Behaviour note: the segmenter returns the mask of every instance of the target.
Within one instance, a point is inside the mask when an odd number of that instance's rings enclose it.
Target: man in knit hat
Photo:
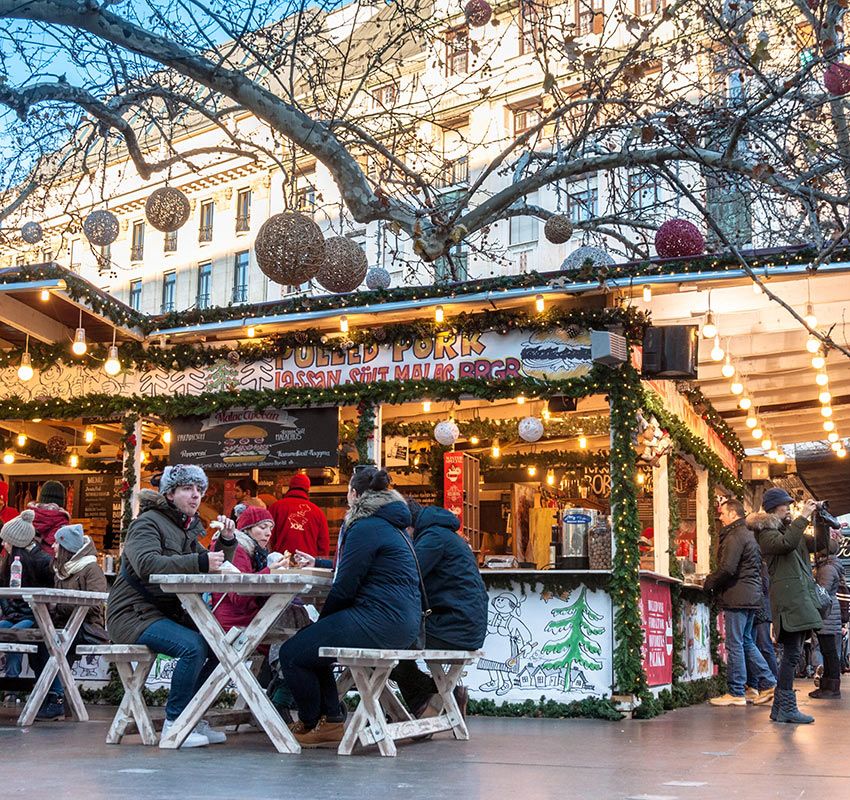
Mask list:
[[[311,484],[308,475],[297,473],[290,478],[289,488],[284,497],[273,504],[269,510],[275,522],[275,530],[269,546],[272,551],[293,553],[300,551],[314,557],[328,556],[329,552],[329,533],[327,521],[324,514],[318,506],[309,499]]]
[[[66,491],[64,486],[60,481],[48,480],[40,488],[37,503],[29,503],[29,508],[35,512],[34,524],[38,541],[45,552],[52,554],[56,530],[70,522],[70,513],[65,509],[66,499]]]

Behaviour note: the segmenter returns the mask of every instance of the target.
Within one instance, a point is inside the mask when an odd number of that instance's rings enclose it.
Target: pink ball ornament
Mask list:
[[[664,222],[657,231],[655,237],[655,245],[658,255],[663,258],[674,258],[693,257],[703,254],[705,250],[705,240],[698,228],[692,222],[677,218]]]
[[[831,95],[836,96],[844,95],[850,92],[850,66],[843,63],[837,62],[829,64],[824,73],[824,86]]]
[[[464,9],[465,18],[467,23],[470,27],[482,27],[488,23],[492,17],[492,6],[485,0],[469,0]]]

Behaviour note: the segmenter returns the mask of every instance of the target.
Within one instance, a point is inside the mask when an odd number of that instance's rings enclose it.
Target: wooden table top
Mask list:
[[[108,593],[91,592],[76,590],[41,587],[22,587],[16,588],[2,587],[0,591],[0,598],[21,598],[26,599],[31,598],[37,602],[58,603],[69,605],[95,605],[107,601]]]
[[[190,593],[212,591],[222,593],[250,594],[257,595],[291,592],[295,589],[309,586],[311,594],[329,590],[333,582],[332,570],[313,569],[304,570],[296,569],[272,574],[234,573],[190,574],[154,574],[150,576],[150,582],[159,585],[163,591],[175,593],[185,592]]]

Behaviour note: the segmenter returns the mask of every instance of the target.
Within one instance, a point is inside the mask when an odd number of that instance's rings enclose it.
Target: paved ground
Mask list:
[[[717,709],[703,706],[672,712],[654,720],[615,723],[586,720],[470,719],[471,741],[462,743],[439,737],[430,742],[402,746],[395,760],[366,755],[340,758],[332,751],[315,751],[296,756],[279,756],[261,734],[251,732],[232,736],[227,744],[198,750],[163,751],[134,744],[135,738],[118,747],[103,744],[107,723],[99,719],[86,724],[42,723],[21,731],[9,723],[9,709],[0,709],[0,745],[3,798],[98,800],[179,798],[183,800],[258,800],[351,798],[421,800],[472,798],[586,800],[726,800],[730,798],[810,798],[842,800],[850,796],[850,737],[846,736],[850,697],[837,703],[810,701],[803,692],[812,687],[800,684],[801,702],[817,719],[815,725],[798,727],[770,723],[767,708]]]

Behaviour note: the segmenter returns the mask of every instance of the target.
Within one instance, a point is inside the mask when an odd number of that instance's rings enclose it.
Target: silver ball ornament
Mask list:
[[[38,223],[33,221],[29,221],[22,226],[20,231],[22,240],[29,244],[34,244],[40,242],[43,237],[43,231],[41,225]]]
[[[544,424],[540,418],[528,416],[522,419],[518,424],[518,433],[521,439],[527,442],[532,443],[541,439],[544,433]]]
[[[582,246],[571,253],[563,260],[561,267],[561,271],[569,271],[582,268],[589,260],[594,268],[610,266],[615,263],[613,258],[604,250],[600,248],[591,246]]]
[[[460,434],[459,429],[455,422],[451,420],[446,420],[438,423],[434,428],[434,438],[440,444],[444,446],[450,446],[456,443]]]
[[[368,270],[366,277],[366,285],[369,290],[381,290],[389,288],[391,281],[390,273],[386,270],[380,267],[373,267]]]
[[[107,210],[97,210],[90,213],[83,222],[83,232],[89,242],[93,245],[103,247],[110,245],[118,238],[119,230],[119,222],[116,216]]]

